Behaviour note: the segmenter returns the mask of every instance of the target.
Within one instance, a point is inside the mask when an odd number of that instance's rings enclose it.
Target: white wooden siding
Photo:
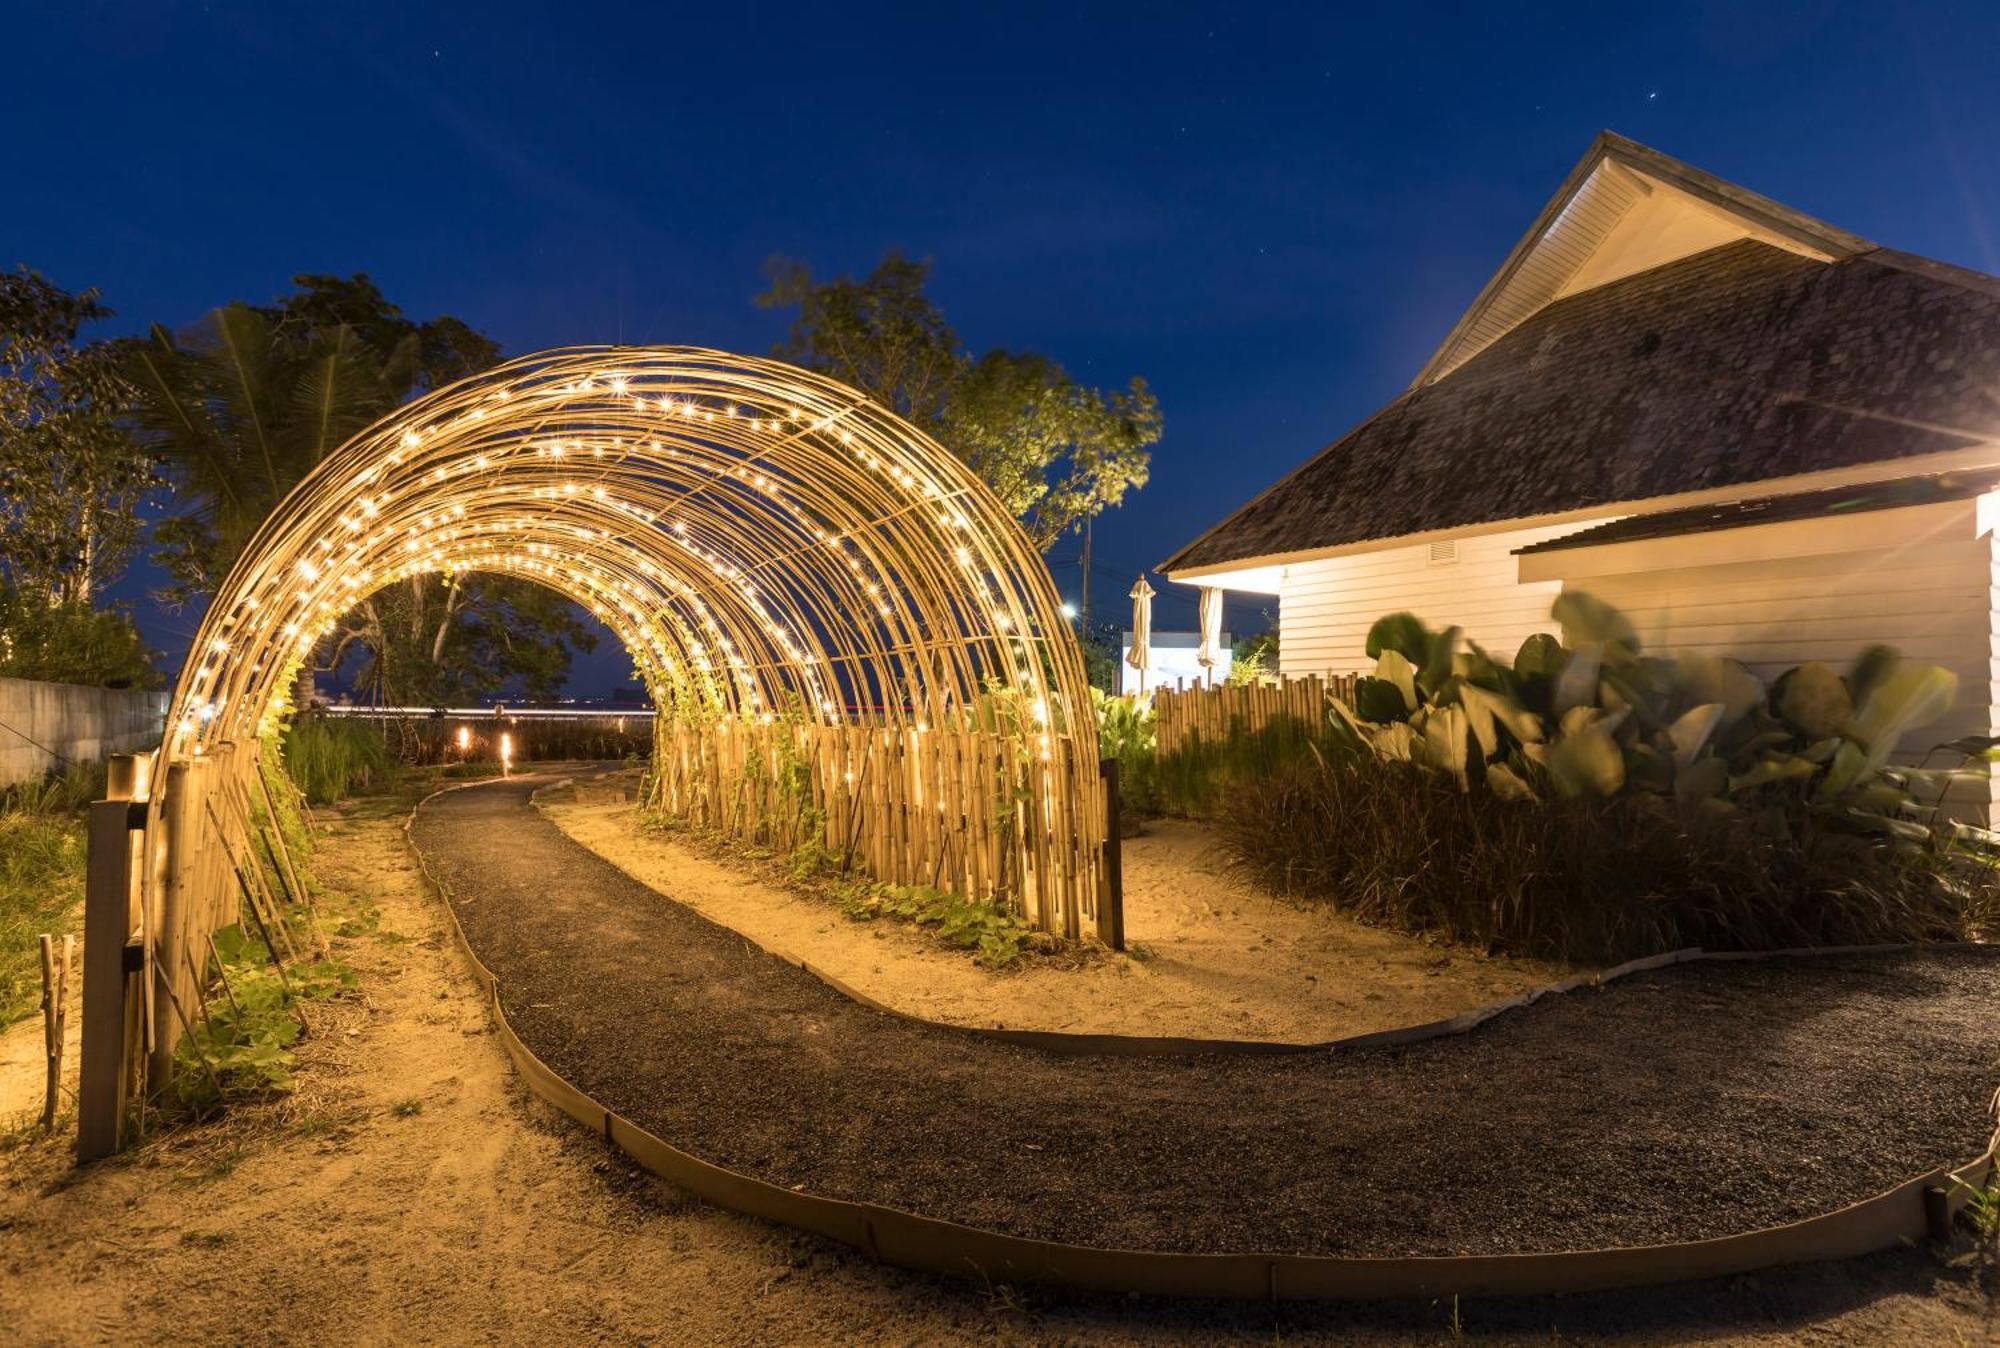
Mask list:
[[[1431,563],[1429,543],[1288,565],[1280,584],[1280,665],[1285,675],[1369,672],[1374,666],[1364,653],[1366,633],[1375,620],[1389,613],[1409,609],[1434,628],[1454,625],[1497,656],[1511,660],[1520,643],[1536,631],[1556,631],[1548,616],[1561,582],[1520,583],[1514,549],[1576,531],[1582,524],[1565,525],[1460,537],[1457,562]]]

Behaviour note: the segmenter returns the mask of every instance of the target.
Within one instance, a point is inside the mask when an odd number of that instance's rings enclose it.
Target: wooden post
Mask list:
[[[88,813],[88,853],[85,906],[83,1039],[80,1063],[78,1157],[85,1163],[113,1154],[121,1144],[128,1072],[135,1037],[129,1009],[127,949],[132,933],[131,802],[123,799],[94,802]]]
[[[1106,826],[1103,863],[1103,897],[1100,906],[1098,926],[1101,939],[1113,950],[1122,951],[1126,949],[1122,889],[1122,845],[1120,811],[1119,764],[1117,758],[1101,758],[1099,767],[1105,790]]]
[[[196,865],[193,853],[199,839],[194,817],[195,793],[191,764],[183,762],[168,766],[161,815],[165,856],[163,883],[159,887],[157,942],[153,971],[156,982],[155,997],[165,1000],[187,963],[186,953],[197,927],[206,927],[208,914],[203,911],[195,887]],[[170,1080],[176,1036],[170,1032],[156,1035],[148,1067],[148,1080],[157,1086]]]

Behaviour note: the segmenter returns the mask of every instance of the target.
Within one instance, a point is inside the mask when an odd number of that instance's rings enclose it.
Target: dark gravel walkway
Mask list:
[[[2000,950],[1687,965],[1544,1001],[1467,1034],[1401,1048],[1281,1057],[1086,1059],[1043,1055],[872,1012],[643,886],[562,835],[526,799],[546,777],[447,792],[419,809],[413,837],[452,898],[473,948],[499,978],[510,1019],[533,1050],[585,1092],[684,1150],[789,1187],[880,1203],[1025,1236],[1142,1249],[1388,1255],[1531,1251],[1646,1244],[1720,1235],[1816,1215],[1980,1152],[1993,1129],[1984,1107],[2000,1077]]]

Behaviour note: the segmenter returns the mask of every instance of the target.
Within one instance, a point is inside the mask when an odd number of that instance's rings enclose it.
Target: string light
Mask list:
[[[381,588],[406,581],[452,582],[472,571],[515,575],[577,599],[624,643],[661,712],[724,732],[734,717],[772,725],[780,718],[933,730],[967,725],[995,688],[1018,695],[1044,734],[1094,735],[1080,657],[1041,559],[1017,525],[952,455],[860,394],[776,362],[682,348],[584,348],[520,358],[379,423],[331,454],[279,508],[217,594],[176,693],[168,758],[254,732],[287,703],[296,673],[351,608]],[[1076,800],[1097,800],[1096,756],[1083,745],[1053,775]]]

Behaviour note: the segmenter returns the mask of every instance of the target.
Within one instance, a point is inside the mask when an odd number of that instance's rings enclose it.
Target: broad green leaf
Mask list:
[[[1762,759],[1747,772],[1729,779],[1729,789],[1733,792],[1751,790],[1774,782],[1809,779],[1818,772],[1818,766],[1808,759],[1792,755],[1771,755]]]
[[[1693,707],[1678,718],[1667,731],[1675,764],[1678,768],[1686,768],[1706,745],[1711,735],[1721,723],[1727,709],[1722,703],[1710,702]]]
[[[1563,794],[1573,797],[1615,795],[1625,784],[1625,771],[1623,754],[1614,738],[1602,725],[1594,725],[1580,733],[1566,737],[1552,745],[1531,746],[1541,750],[1539,760]]]
[[[1414,664],[1426,660],[1432,636],[1424,623],[1412,613],[1405,611],[1387,615],[1375,621],[1366,637],[1365,652],[1368,657],[1378,659],[1386,651],[1395,651]]]
[[[1414,712],[1419,704],[1416,686],[1416,669],[1409,659],[1396,649],[1385,649],[1378,659],[1375,678],[1392,684],[1400,693],[1407,712]]]
[[[1724,723],[1733,723],[1764,702],[1767,690],[1761,680],[1739,662],[1701,653],[1684,653],[1679,657],[1680,679],[1684,693],[1694,703],[1720,703],[1725,707]]]
[[[1421,724],[1424,761],[1451,774],[1463,791],[1469,788],[1469,762],[1471,747],[1469,719],[1463,706],[1432,707]]]
[[[1428,644],[1417,676],[1419,684],[1434,697],[1452,676],[1457,644],[1462,632],[1461,628],[1453,625],[1434,635]]]
[[[1905,732],[1931,723],[1948,711],[1957,698],[1958,675],[1944,668],[1929,665],[1901,665],[1874,684],[1861,702],[1853,720],[1853,736],[1868,748],[1870,759],[1878,765],[1885,761]]]
[[[1639,639],[1629,620],[1617,608],[1585,592],[1566,590],[1554,601],[1550,616],[1562,626],[1564,643],[1570,647],[1598,646],[1606,663],[1623,663],[1637,657],[1640,649]]]
[[[1552,709],[1559,718],[1577,707],[1593,706],[1597,703],[1599,678],[1603,657],[1603,647],[1594,643],[1577,648],[1556,679],[1552,697]]]
[[[1707,798],[1720,796],[1729,786],[1728,762],[1720,758],[1711,756],[1697,759],[1679,770],[1675,775],[1674,792],[1677,801],[1684,807],[1693,805]]]
[[[1541,718],[1512,699],[1474,684],[1460,685],[1459,696],[1471,719],[1474,732],[1488,757],[1500,751],[1497,729],[1503,729],[1519,743],[1537,743],[1546,738]]]
[[[1517,653],[1513,667],[1515,675],[1523,680],[1544,679],[1553,680],[1568,662],[1569,654],[1554,635],[1537,632],[1526,639]]]
[[[1780,715],[1810,740],[1822,740],[1843,733],[1855,709],[1845,683],[1833,669],[1822,662],[1806,662],[1790,671],[1784,680],[1779,709]]]

